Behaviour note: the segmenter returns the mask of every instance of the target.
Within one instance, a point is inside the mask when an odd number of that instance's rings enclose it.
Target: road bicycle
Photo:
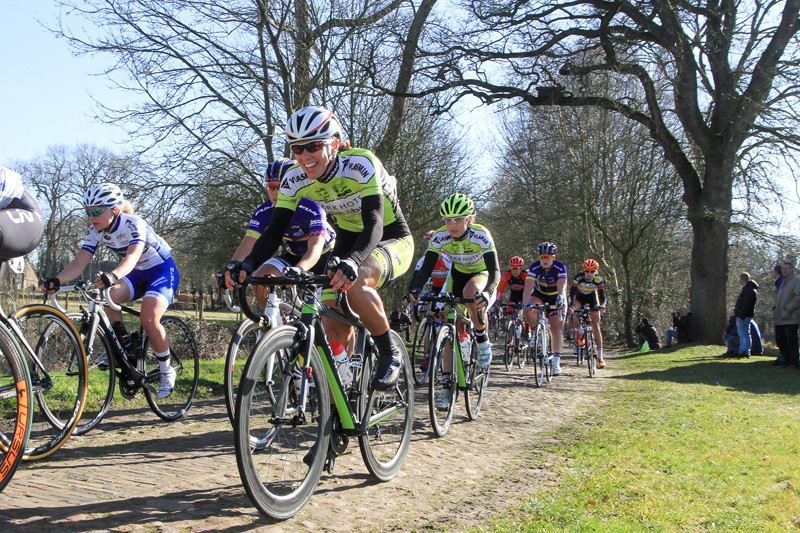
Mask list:
[[[552,337],[547,311],[560,309],[558,305],[538,304],[526,304],[525,306],[539,311],[539,316],[530,342],[526,347],[526,357],[530,357],[533,362],[534,374],[534,382],[537,387],[542,387],[545,383],[549,383],[552,373]]]
[[[228,346],[226,354],[224,379],[225,401],[229,419],[231,424],[235,424],[235,402],[242,371],[257,342],[271,327],[288,323],[292,316],[299,316],[299,312],[294,304],[296,295],[294,291],[289,291],[287,302],[279,295],[276,303],[278,307],[281,320],[280,324],[271,324],[269,318],[262,313],[253,313],[258,319],[257,323],[246,317],[234,333]],[[223,295],[224,300],[228,309],[236,313],[241,313],[241,306],[234,305],[230,291],[226,289]],[[275,371],[274,360],[268,362],[267,375],[272,376]],[[274,396],[272,386],[274,382],[270,379],[266,382],[268,394]],[[276,294],[280,292],[279,288],[274,288]]]
[[[579,318],[579,326],[576,328],[575,341],[577,348],[577,363],[580,367],[584,360],[587,362],[589,377],[594,377],[597,371],[598,355],[593,335],[591,312],[590,306],[586,305],[580,310],[576,312]]]
[[[120,395],[127,400],[132,400],[141,389],[150,408],[161,420],[172,421],[181,418],[190,408],[197,390],[199,381],[199,356],[193,335],[187,325],[179,317],[164,315],[161,320],[169,342],[171,364],[176,372],[175,386],[171,394],[165,398],[158,398],[161,374],[159,362],[143,329],[129,333],[129,339],[121,339],[115,331],[105,310],[106,306],[139,318],[140,314],[136,309],[110,301],[106,289],[99,289],[89,281],[79,280],[70,285],[62,285],[59,290],[51,295],[51,305],[62,310],[57,298],[58,293],[77,293],[88,305],[76,313],[69,313],[69,317],[77,326],[89,359],[89,392],[83,418],[76,428],[76,434],[83,435],[98,425],[106,414],[113,401],[117,382]]]
[[[8,485],[22,460],[31,428],[33,413],[32,387],[27,365],[22,351],[13,332],[4,322],[0,322],[0,444],[0,493]]]
[[[521,369],[525,366],[527,353],[523,350],[523,346],[527,330],[520,314],[520,309],[524,307],[524,304],[510,302],[503,305],[504,309],[510,308],[511,312],[508,316],[505,334],[504,353],[503,359],[506,371],[510,370],[513,365],[515,358],[517,367]]]
[[[421,316],[419,306],[414,306],[413,310],[415,319],[418,324],[412,345],[411,356],[411,362],[415,385],[420,386],[424,385],[427,381],[430,373],[430,366],[431,354],[434,346],[438,329],[442,322],[439,318],[442,310],[432,310],[426,305],[422,310]]]
[[[31,383],[30,392],[35,401],[30,409],[31,427],[22,459],[27,461],[42,459],[51,455],[62,446],[74,432],[84,409],[87,392],[88,370],[85,350],[75,327],[63,312],[43,304],[31,304],[18,309],[9,317],[0,305],[0,321],[11,333],[13,339],[21,349],[27,365]],[[4,430],[0,440],[0,451],[7,454],[12,441]]]
[[[488,319],[489,323],[488,330],[492,336],[492,340],[496,341],[504,330],[504,325],[502,317],[502,311],[496,304],[488,311]]]
[[[446,321],[439,329],[430,362],[431,373],[429,383],[429,412],[432,426],[437,437],[442,437],[447,433],[451,424],[459,392],[464,392],[467,415],[470,420],[476,420],[480,413],[489,379],[489,368],[483,369],[478,365],[477,343],[472,332],[472,323],[468,316],[458,311],[457,305],[475,302],[473,298],[465,298],[443,293],[439,295],[420,297],[420,301],[444,303],[448,306]],[[446,409],[437,409],[435,398],[437,391],[444,388],[450,388],[449,403]],[[445,370],[444,358],[447,353],[451,357],[451,370]],[[463,333],[458,334],[457,323],[463,324]],[[466,354],[462,344],[470,348]]]
[[[406,459],[412,430],[414,389],[411,366],[402,340],[396,332],[390,330],[391,339],[402,354],[402,367],[397,385],[388,391],[376,391],[371,386],[373,369],[377,362],[377,350],[369,333],[347,303],[346,294],[341,299],[342,312],[322,305],[317,298],[317,288],[329,282],[328,276],[304,273],[291,277],[247,278],[242,288],[251,283],[272,286],[295,285],[303,305],[300,319],[266,332],[258,342],[243,371],[236,402],[234,439],[238,469],[247,494],[260,512],[277,519],[286,519],[297,513],[311,497],[324,470],[332,473],[336,457],[345,452],[351,437],[357,437],[362,457],[371,475],[379,481],[387,481],[397,474]],[[322,324],[322,316],[353,326],[355,330],[355,343],[346,366],[338,367]],[[267,376],[268,362],[275,358],[275,374]],[[271,376],[273,395],[268,394],[267,383]],[[242,308],[246,315],[253,321],[252,311]]]

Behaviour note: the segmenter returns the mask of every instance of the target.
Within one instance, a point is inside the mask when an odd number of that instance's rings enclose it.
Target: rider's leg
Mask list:
[[[548,319],[550,325],[553,349],[552,367],[554,376],[558,376],[561,372],[560,365],[560,359],[563,346],[563,318],[560,308],[559,310],[551,311]]]
[[[597,350],[598,358],[598,367],[602,368],[605,367],[605,362],[603,356],[603,339],[600,325],[601,319],[601,314],[599,309],[591,312],[592,322],[592,327],[595,345]]]
[[[470,316],[472,321],[474,334],[477,342],[478,360],[479,365],[483,368],[488,368],[491,362],[491,349],[488,337],[486,333],[486,310],[494,303],[491,300],[486,306],[479,309],[477,303],[466,304],[470,311]],[[482,292],[486,286],[488,279],[484,276],[477,275],[471,278],[466,284],[462,293],[464,297],[474,298],[476,294]]]

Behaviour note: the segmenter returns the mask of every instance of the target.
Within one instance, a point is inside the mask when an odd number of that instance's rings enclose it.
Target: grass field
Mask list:
[[[695,346],[673,351],[625,354],[611,360],[618,373],[606,393],[607,401],[589,416],[554,436],[559,443],[544,450],[566,459],[553,462],[559,482],[530,495],[522,505],[480,529],[496,531],[800,531],[800,372],[790,369],[780,370],[770,365],[771,359],[759,356],[746,360],[718,358],[724,350],[716,346]],[[530,453],[531,462],[540,460],[541,444],[532,443],[539,451]]]

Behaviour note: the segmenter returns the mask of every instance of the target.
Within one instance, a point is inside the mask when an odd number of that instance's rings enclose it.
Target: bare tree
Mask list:
[[[717,342],[725,321],[728,238],[732,215],[733,190],[745,178],[738,173],[744,156],[757,159],[767,145],[780,147],[783,157],[791,157],[798,146],[797,125],[798,67],[797,62],[798,0],[761,3],[741,2],[668,3],[659,0],[635,2],[599,2],[592,0],[530,2],[473,0],[464,3],[467,15],[456,29],[442,33],[441,46],[426,50],[428,83],[413,95],[437,94],[441,111],[447,111],[461,96],[472,95],[487,103],[505,99],[525,102],[531,105],[595,106],[614,111],[644,126],[674,168],[693,233],[690,298],[698,341]],[[604,83],[595,84],[610,74],[638,83],[638,90],[607,95]]]

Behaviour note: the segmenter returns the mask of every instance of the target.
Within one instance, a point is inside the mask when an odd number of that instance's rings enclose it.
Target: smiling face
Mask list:
[[[114,208],[100,206],[91,206],[86,208],[86,212],[90,223],[97,231],[102,231],[109,227],[113,220],[115,215],[115,211]]]
[[[339,138],[331,138],[326,139],[295,144],[291,146],[294,157],[309,179],[316,180],[324,176],[337,153],[340,143]]]
[[[472,221],[473,218],[471,214],[470,216],[448,217],[443,219],[446,228],[452,238],[459,238],[466,232],[469,225]]]

